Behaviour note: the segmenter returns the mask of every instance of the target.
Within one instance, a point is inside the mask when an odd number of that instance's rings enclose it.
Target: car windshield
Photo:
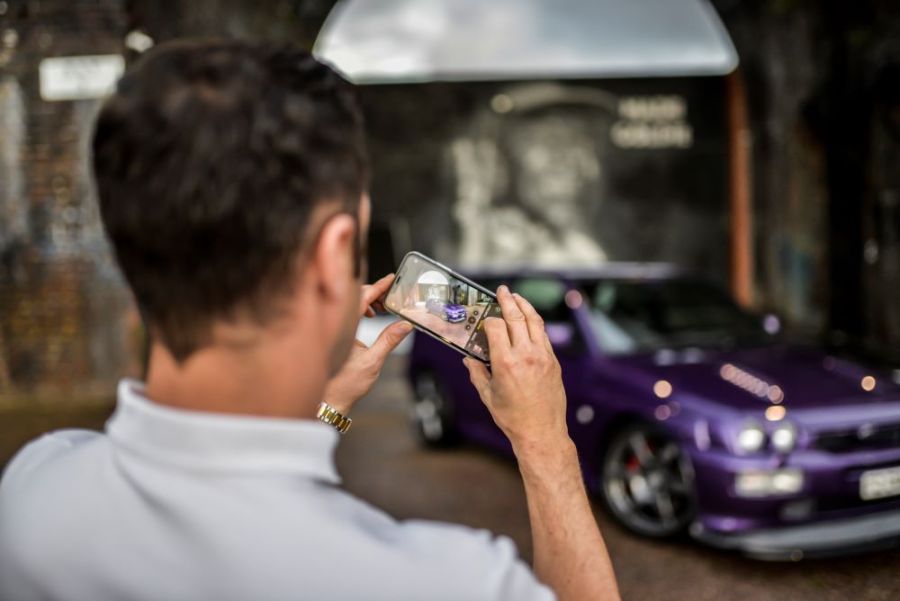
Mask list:
[[[698,347],[703,348],[718,348],[739,345],[759,345],[771,340],[755,317],[743,311],[720,289],[709,284],[688,280],[667,280],[647,281],[610,279],[590,282],[583,286],[586,300],[590,303],[592,327],[600,345],[608,354],[632,354],[670,348]]]

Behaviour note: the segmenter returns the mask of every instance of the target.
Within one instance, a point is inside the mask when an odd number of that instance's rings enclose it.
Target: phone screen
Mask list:
[[[483,326],[483,320],[487,317],[500,317],[500,309],[494,295],[462,277],[440,264],[418,253],[409,253],[403,260],[397,272],[393,286],[385,297],[384,305],[390,311],[413,323],[417,327],[462,352],[486,362],[490,361],[487,338]]]

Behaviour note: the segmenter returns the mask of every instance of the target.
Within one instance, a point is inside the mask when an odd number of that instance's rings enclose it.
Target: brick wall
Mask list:
[[[137,55],[126,47],[127,34],[138,30],[157,42],[184,36],[219,36],[289,41],[309,47],[334,0],[191,0],[0,0],[0,404],[37,402],[72,403],[112,394],[115,381],[123,375],[140,375],[144,338],[139,318],[103,237],[89,166],[89,146],[93,122],[103,99],[48,102],[42,99],[39,80],[40,61],[49,57],[116,54],[132,59]]]
[[[122,53],[127,21],[122,0],[49,0],[27,2],[8,0],[0,2],[0,167],[0,379],[0,401],[35,396],[70,402],[105,391],[119,375],[136,372],[139,349],[132,339],[139,328],[127,292],[114,265],[100,225],[89,166],[89,145],[93,121],[102,99],[47,102],[42,99],[38,74],[41,61],[48,57]]]

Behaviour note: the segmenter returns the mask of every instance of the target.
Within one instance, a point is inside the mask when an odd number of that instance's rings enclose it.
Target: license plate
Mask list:
[[[889,468],[867,471],[862,473],[860,481],[860,495],[863,500],[869,500],[883,498],[893,496],[900,494],[900,467]]]

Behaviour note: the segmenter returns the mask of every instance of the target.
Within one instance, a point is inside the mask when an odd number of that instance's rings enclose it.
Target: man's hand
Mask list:
[[[492,373],[481,362],[469,358],[465,360],[472,382],[498,426],[502,429],[518,452],[530,447],[556,446],[568,440],[566,421],[566,397],[561,378],[560,367],[545,331],[542,319],[530,303],[517,294],[511,294],[505,286],[498,288],[498,299],[503,318],[486,318],[484,326],[490,349]]]
[[[384,329],[370,348],[360,341],[356,340],[348,358],[341,369],[327,384],[323,400],[344,415],[348,414],[355,402],[369,391],[379,376],[384,363],[391,351],[399,345],[412,329],[411,323],[399,321]],[[379,306],[382,298],[388,291],[394,279],[394,274],[389,274],[373,284],[363,287],[360,314],[369,318],[375,315],[374,307]]]
[[[469,358],[465,360],[472,381],[495,421],[512,443],[523,479],[532,531],[535,574],[555,591],[560,601],[603,600],[616,601],[619,597],[614,572],[585,491],[575,446],[568,435],[566,420],[566,399],[559,366],[539,315],[525,299],[502,286],[497,292],[503,319],[493,318],[485,321],[485,330],[490,348],[492,373],[481,363]]]

